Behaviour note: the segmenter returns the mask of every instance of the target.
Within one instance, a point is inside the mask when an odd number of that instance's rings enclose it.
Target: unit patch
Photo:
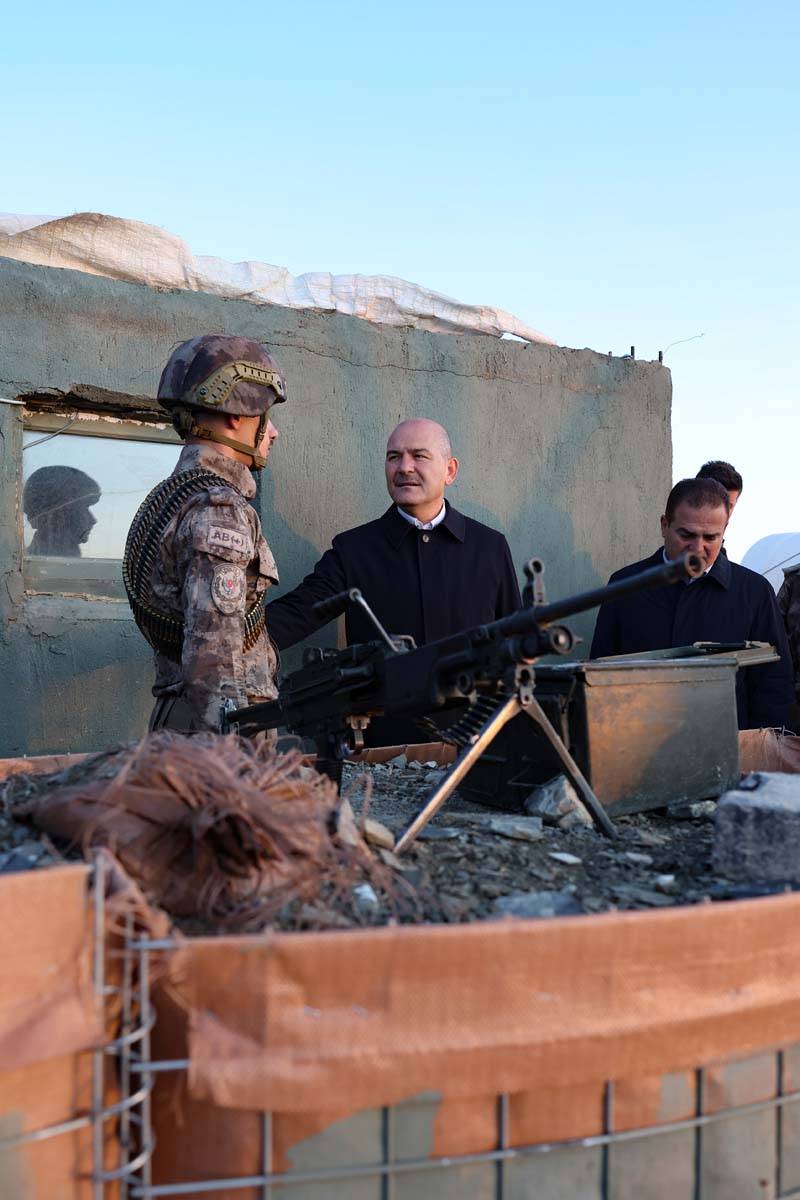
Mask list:
[[[246,591],[246,574],[243,568],[235,566],[218,566],[214,568],[211,586],[212,599],[216,607],[225,615],[232,615],[243,610]]]
[[[216,547],[239,551],[248,555],[253,551],[250,538],[238,530],[211,524],[208,528],[208,545],[211,550]]]

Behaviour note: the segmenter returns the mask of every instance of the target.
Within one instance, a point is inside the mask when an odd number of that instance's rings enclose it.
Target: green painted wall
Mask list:
[[[273,350],[289,378],[290,400],[276,415],[280,436],[262,483],[262,519],[281,572],[282,587],[292,587],[311,566],[334,533],[379,515],[388,504],[382,470],[385,438],[398,419],[428,415],[446,424],[463,467],[449,498],[466,513],[505,531],[518,563],[535,553],[545,559],[550,598],[598,584],[616,567],[649,551],[658,540],[657,520],[671,481],[670,375],[657,364],[611,358],[589,351],[379,327],[348,316],[252,305],[189,292],[158,293],[141,286],[0,259],[0,397],[87,387],[153,397],[161,369],[175,343],[205,331],[234,332],[261,339]],[[24,594],[20,494],[22,428],[21,409],[1,404],[2,500],[0,507],[0,656],[5,702],[0,713],[0,756],[98,748],[143,731],[150,705],[150,655],[123,602]],[[592,616],[570,623],[584,636],[591,634]]]

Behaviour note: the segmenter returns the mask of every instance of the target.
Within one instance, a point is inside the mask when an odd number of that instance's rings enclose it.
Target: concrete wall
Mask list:
[[[399,418],[428,415],[447,425],[463,469],[449,497],[470,516],[505,530],[518,563],[535,553],[545,559],[550,599],[603,582],[612,569],[651,550],[658,541],[658,518],[671,480],[670,375],[658,364],[615,359],[589,351],[377,327],[352,317],[258,306],[187,292],[156,293],[148,288],[0,259],[0,395],[9,398],[50,389],[66,393],[85,387],[153,397],[162,365],[177,342],[205,331],[234,332],[261,339],[274,350],[289,379],[290,401],[277,414],[281,436],[263,480],[261,503],[265,532],[277,558],[284,587],[291,587],[309,569],[335,532],[379,515],[388,504],[382,470],[385,437]],[[24,593],[20,501],[22,409],[0,404],[0,436],[3,448],[0,517],[0,668],[5,684],[0,720],[0,756],[89,749],[140,733],[150,709],[150,655],[123,602]],[[594,617],[572,621],[573,628],[588,637]]]

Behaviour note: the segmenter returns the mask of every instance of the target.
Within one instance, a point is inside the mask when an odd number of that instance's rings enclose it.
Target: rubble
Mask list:
[[[533,918],[556,912],[547,896],[560,895],[559,905],[586,913],[666,907],[773,894],[793,885],[788,880],[743,880],[725,860],[712,863],[713,823],[707,819],[675,820],[671,811],[643,813],[617,818],[613,842],[584,824],[565,829],[542,818],[490,811],[455,793],[407,851],[398,857],[388,846],[406,829],[430,791],[429,770],[354,763],[345,766],[342,798],[327,797],[322,808],[335,816],[336,843],[352,867],[352,855],[363,865],[335,879],[327,871],[312,867],[311,884],[304,884],[299,893],[278,892],[271,907],[251,910],[246,929],[270,927],[283,930],[330,929],[413,921],[468,922],[519,913],[524,906]],[[23,817],[19,798],[35,785],[15,782],[14,816],[0,811],[0,866],[40,868],[68,856],[81,858],[81,847],[60,839],[57,844]],[[192,934],[220,931],[220,922],[194,917],[177,919],[180,926]],[[366,843],[361,831],[372,822],[383,829],[383,846]],[[313,782],[316,773],[298,769],[297,778]],[[774,839],[769,841],[769,860],[778,855]]]
[[[247,932],[278,922],[299,922],[301,928],[330,926],[329,913],[336,912],[349,924],[364,923],[365,916],[400,919],[422,915],[412,886],[370,850],[346,801],[328,778],[305,766],[299,749],[280,755],[266,742],[258,743],[234,736],[195,735],[191,739],[165,731],[91,757],[51,775],[14,775],[2,789],[5,811],[28,822],[66,846],[108,847],[151,904],[192,932]],[[391,832],[378,822],[367,818],[362,824],[387,851],[395,844]],[[368,913],[353,890],[362,883],[370,886],[376,898]],[[36,844],[28,855],[35,862]]]
[[[494,902],[494,910],[499,916],[521,918],[546,918],[555,916],[576,915],[583,911],[582,907],[568,891],[540,891],[536,892],[514,892],[506,896],[500,897]]]
[[[363,835],[368,844],[389,850],[393,850],[395,845],[395,837],[387,827],[379,821],[367,816],[363,823]]]
[[[676,877],[672,874],[663,874],[656,877],[655,884],[657,890],[668,894],[673,894],[676,890]]]
[[[592,826],[593,822],[591,816],[579,799],[574,787],[564,775],[560,774],[552,779],[536,787],[523,802],[523,810],[531,816],[539,816],[545,823],[564,829],[572,828],[579,825]]]
[[[525,841],[539,841],[543,836],[543,823],[541,817],[526,817],[496,813],[462,814],[444,815],[443,820],[453,824],[458,824],[477,831],[482,829],[488,832],[513,839]]]
[[[62,863],[70,858],[78,861],[83,857],[78,849],[70,853],[59,851],[46,836],[41,834],[33,834],[27,825],[16,820],[0,806],[0,875],[22,870],[39,869]],[[33,847],[37,848],[36,853],[32,853]]]
[[[765,882],[800,882],[800,780],[793,774],[759,772],[745,777],[738,789],[729,791],[720,800],[716,811],[713,853],[714,869],[729,878]]]
[[[549,857],[554,860],[565,865],[572,866],[576,866],[582,864],[582,858],[568,852],[556,851],[551,851]]]
[[[718,803],[716,799],[707,799],[690,803],[671,806],[668,811],[671,817],[678,820],[712,820],[715,815]]]

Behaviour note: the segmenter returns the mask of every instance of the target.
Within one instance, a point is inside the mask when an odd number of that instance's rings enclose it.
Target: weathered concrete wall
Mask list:
[[[163,364],[175,343],[204,331],[234,332],[261,339],[274,350],[289,379],[290,402],[277,413],[280,437],[262,484],[262,517],[281,571],[282,587],[291,587],[309,569],[335,532],[379,515],[387,504],[382,468],[385,437],[399,418],[428,415],[447,425],[463,467],[450,499],[467,513],[506,532],[518,563],[535,553],[545,558],[550,598],[602,583],[612,569],[649,551],[658,539],[657,520],[671,479],[670,376],[664,367],[562,348],[376,327],[355,318],[225,301],[190,292],[165,293],[77,273],[0,260],[0,396],[13,397],[48,388],[67,391],[81,385],[152,397]],[[5,703],[0,714],[0,755],[96,748],[142,731],[150,705],[150,658],[123,602],[25,595],[22,574],[22,527],[20,511],[21,409],[0,405],[3,454],[0,517],[0,670],[5,681]],[[585,637],[591,632],[592,616],[571,623]]]

